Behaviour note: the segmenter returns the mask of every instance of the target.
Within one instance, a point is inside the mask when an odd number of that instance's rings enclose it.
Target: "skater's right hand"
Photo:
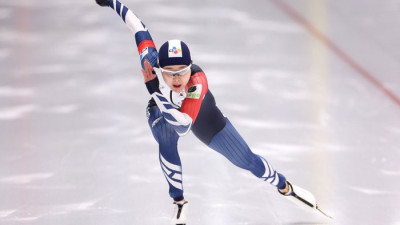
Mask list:
[[[161,93],[159,89],[159,82],[156,74],[153,68],[150,63],[146,58],[144,61],[144,71],[142,68],[142,72],[144,77],[145,84],[147,89],[151,96],[154,92],[158,92]]]
[[[110,4],[111,0],[95,0],[96,3],[101,6],[105,7],[110,6]]]
[[[147,83],[147,82],[152,80],[156,78],[156,74],[153,68],[148,60],[146,60],[148,59],[144,60],[144,71],[142,68],[142,75],[143,73],[145,83]]]

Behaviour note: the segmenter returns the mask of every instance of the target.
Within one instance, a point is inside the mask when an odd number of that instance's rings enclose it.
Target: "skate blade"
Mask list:
[[[320,212],[325,216],[331,219],[332,219],[334,218],[330,216],[320,209],[318,205],[316,205],[316,209]]]

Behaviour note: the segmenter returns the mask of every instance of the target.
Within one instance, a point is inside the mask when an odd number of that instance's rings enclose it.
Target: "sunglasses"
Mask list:
[[[176,71],[167,70],[160,67],[161,72],[165,73],[167,75],[172,77],[177,76],[182,76],[186,74],[189,70],[190,69],[192,64],[190,64],[190,65],[180,70]]]

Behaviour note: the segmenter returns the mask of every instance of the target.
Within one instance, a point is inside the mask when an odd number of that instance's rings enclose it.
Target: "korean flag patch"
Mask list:
[[[194,85],[190,87],[189,86],[188,93],[186,94],[186,98],[199,99],[201,95],[202,88],[202,84],[197,84],[195,85]]]
[[[140,59],[142,62],[142,60],[148,53],[148,47],[147,47],[143,49],[140,54]]]

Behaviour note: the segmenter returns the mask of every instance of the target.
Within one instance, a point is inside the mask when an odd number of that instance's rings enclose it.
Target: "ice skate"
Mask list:
[[[292,185],[290,182],[286,181],[287,184],[285,189],[278,189],[279,193],[285,196],[286,198],[294,203],[300,207],[307,209],[315,209],[322,213],[324,215],[330,218],[332,218],[332,217],[328,215],[319,208],[316,202],[314,195],[310,192],[306,190],[295,185]]]
[[[184,200],[180,200],[182,201],[174,202],[174,211],[173,218],[172,216],[171,223],[173,225],[186,225],[187,215],[188,206],[188,202]]]

